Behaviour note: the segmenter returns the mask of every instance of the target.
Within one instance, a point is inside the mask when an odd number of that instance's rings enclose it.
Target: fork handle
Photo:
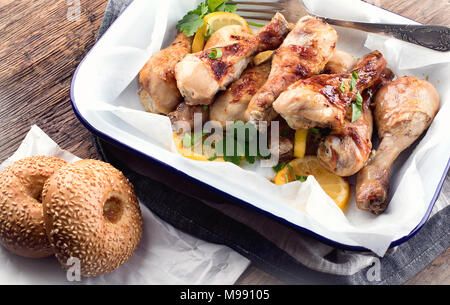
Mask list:
[[[320,17],[325,21],[330,24],[364,31],[373,33],[377,33],[390,35],[398,39],[438,51],[445,52],[450,51],[450,28],[444,26],[428,25],[416,25],[394,24],[381,24],[346,21]]]

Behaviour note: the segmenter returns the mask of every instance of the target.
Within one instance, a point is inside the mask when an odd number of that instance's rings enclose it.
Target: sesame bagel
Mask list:
[[[50,178],[45,184],[43,194],[44,216],[48,238],[55,251],[55,255],[64,268],[69,258],[77,258],[80,262],[82,276],[96,276],[111,272],[127,261],[138,246],[142,233],[142,218],[140,208],[132,186],[122,173],[107,163],[95,160],[81,160],[67,165]]]
[[[59,169],[67,163],[63,160],[55,157],[39,156],[20,159],[0,173],[0,244],[10,251],[18,255],[31,258],[40,258],[49,256],[53,254],[53,250],[47,238],[44,224],[43,211],[43,206],[41,201],[43,186],[47,179]]]

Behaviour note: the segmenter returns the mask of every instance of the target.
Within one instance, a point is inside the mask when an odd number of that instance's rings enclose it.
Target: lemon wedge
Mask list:
[[[308,130],[306,129],[299,129],[301,130],[296,130],[295,134],[294,151],[294,156],[297,158],[303,158],[305,155],[306,150],[306,146]]]
[[[193,147],[188,148],[183,146],[183,137],[178,135],[179,134],[174,133],[173,136],[174,142],[178,153],[185,157],[193,160],[202,161],[213,161],[224,162],[223,158],[219,157],[215,158],[217,159],[212,160],[205,154],[200,154],[195,152],[193,148]]]
[[[206,40],[205,36],[212,33],[225,26],[232,25],[240,25],[246,28],[249,33],[253,33],[245,19],[238,15],[228,12],[214,12],[209,14],[208,14],[203,18],[204,22],[204,25],[198,29],[194,37],[192,45],[192,52],[194,53],[202,51],[204,47]]]
[[[297,158],[287,164],[283,169],[279,171],[275,178],[274,184],[281,185],[301,179],[310,175],[314,176],[317,181],[325,192],[330,196],[341,210],[345,211],[351,198],[351,194],[350,187],[347,181],[341,177],[334,174],[326,170],[319,162],[316,156],[306,156],[303,158]]]

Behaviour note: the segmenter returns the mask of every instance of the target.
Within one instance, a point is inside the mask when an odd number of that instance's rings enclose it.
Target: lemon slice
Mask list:
[[[275,178],[275,184],[280,185],[287,184],[285,183],[296,181],[296,177],[305,177],[310,175],[314,176],[317,181],[325,192],[331,197],[342,211],[345,211],[347,207],[351,197],[350,187],[347,181],[341,177],[334,174],[326,170],[319,162],[316,156],[306,156],[303,158],[294,159],[280,171],[278,173]]]
[[[256,67],[257,66],[271,59],[272,56],[274,52],[273,50],[268,50],[270,51],[266,51],[258,53],[253,59],[253,63]]]
[[[195,152],[192,147],[190,148],[184,147],[183,142],[183,137],[179,136],[178,134],[174,133],[173,136],[174,142],[178,153],[185,157],[193,160],[202,161],[213,161],[224,162],[223,158],[219,157],[218,157],[214,160],[210,160],[210,158],[205,154],[200,154]]]
[[[296,130],[295,134],[294,151],[294,156],[298,158],[303,158],[305,155],[306,150],[306,146],[308,130],[306,129],[299,129],[301,130]]]
[[[253,33],[245,19],[238,15],[228,12],[215,12],[206,15],[203,19],[204,21],[204,25],[198,29],[194,37],[192,48],[192,52],[194,53],[202,51],[205,44],[206,38],[205,39],[206,33],[211,34],[221,28],[225,26],[232,25],[240,25],[246,28],[249,33]]]

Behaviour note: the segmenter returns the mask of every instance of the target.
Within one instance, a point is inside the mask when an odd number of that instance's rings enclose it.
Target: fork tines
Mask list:
[[[245,15],[240,14],[242,18],[249,19],[270,21],[275,13],[279,12],[279,11],[283,10],[283,3],[280,1],[274,0],[276,1],[230,1],[226,3],[233,4],[237,4],[237,13],[245,12],[250,14],[243,16]]]

